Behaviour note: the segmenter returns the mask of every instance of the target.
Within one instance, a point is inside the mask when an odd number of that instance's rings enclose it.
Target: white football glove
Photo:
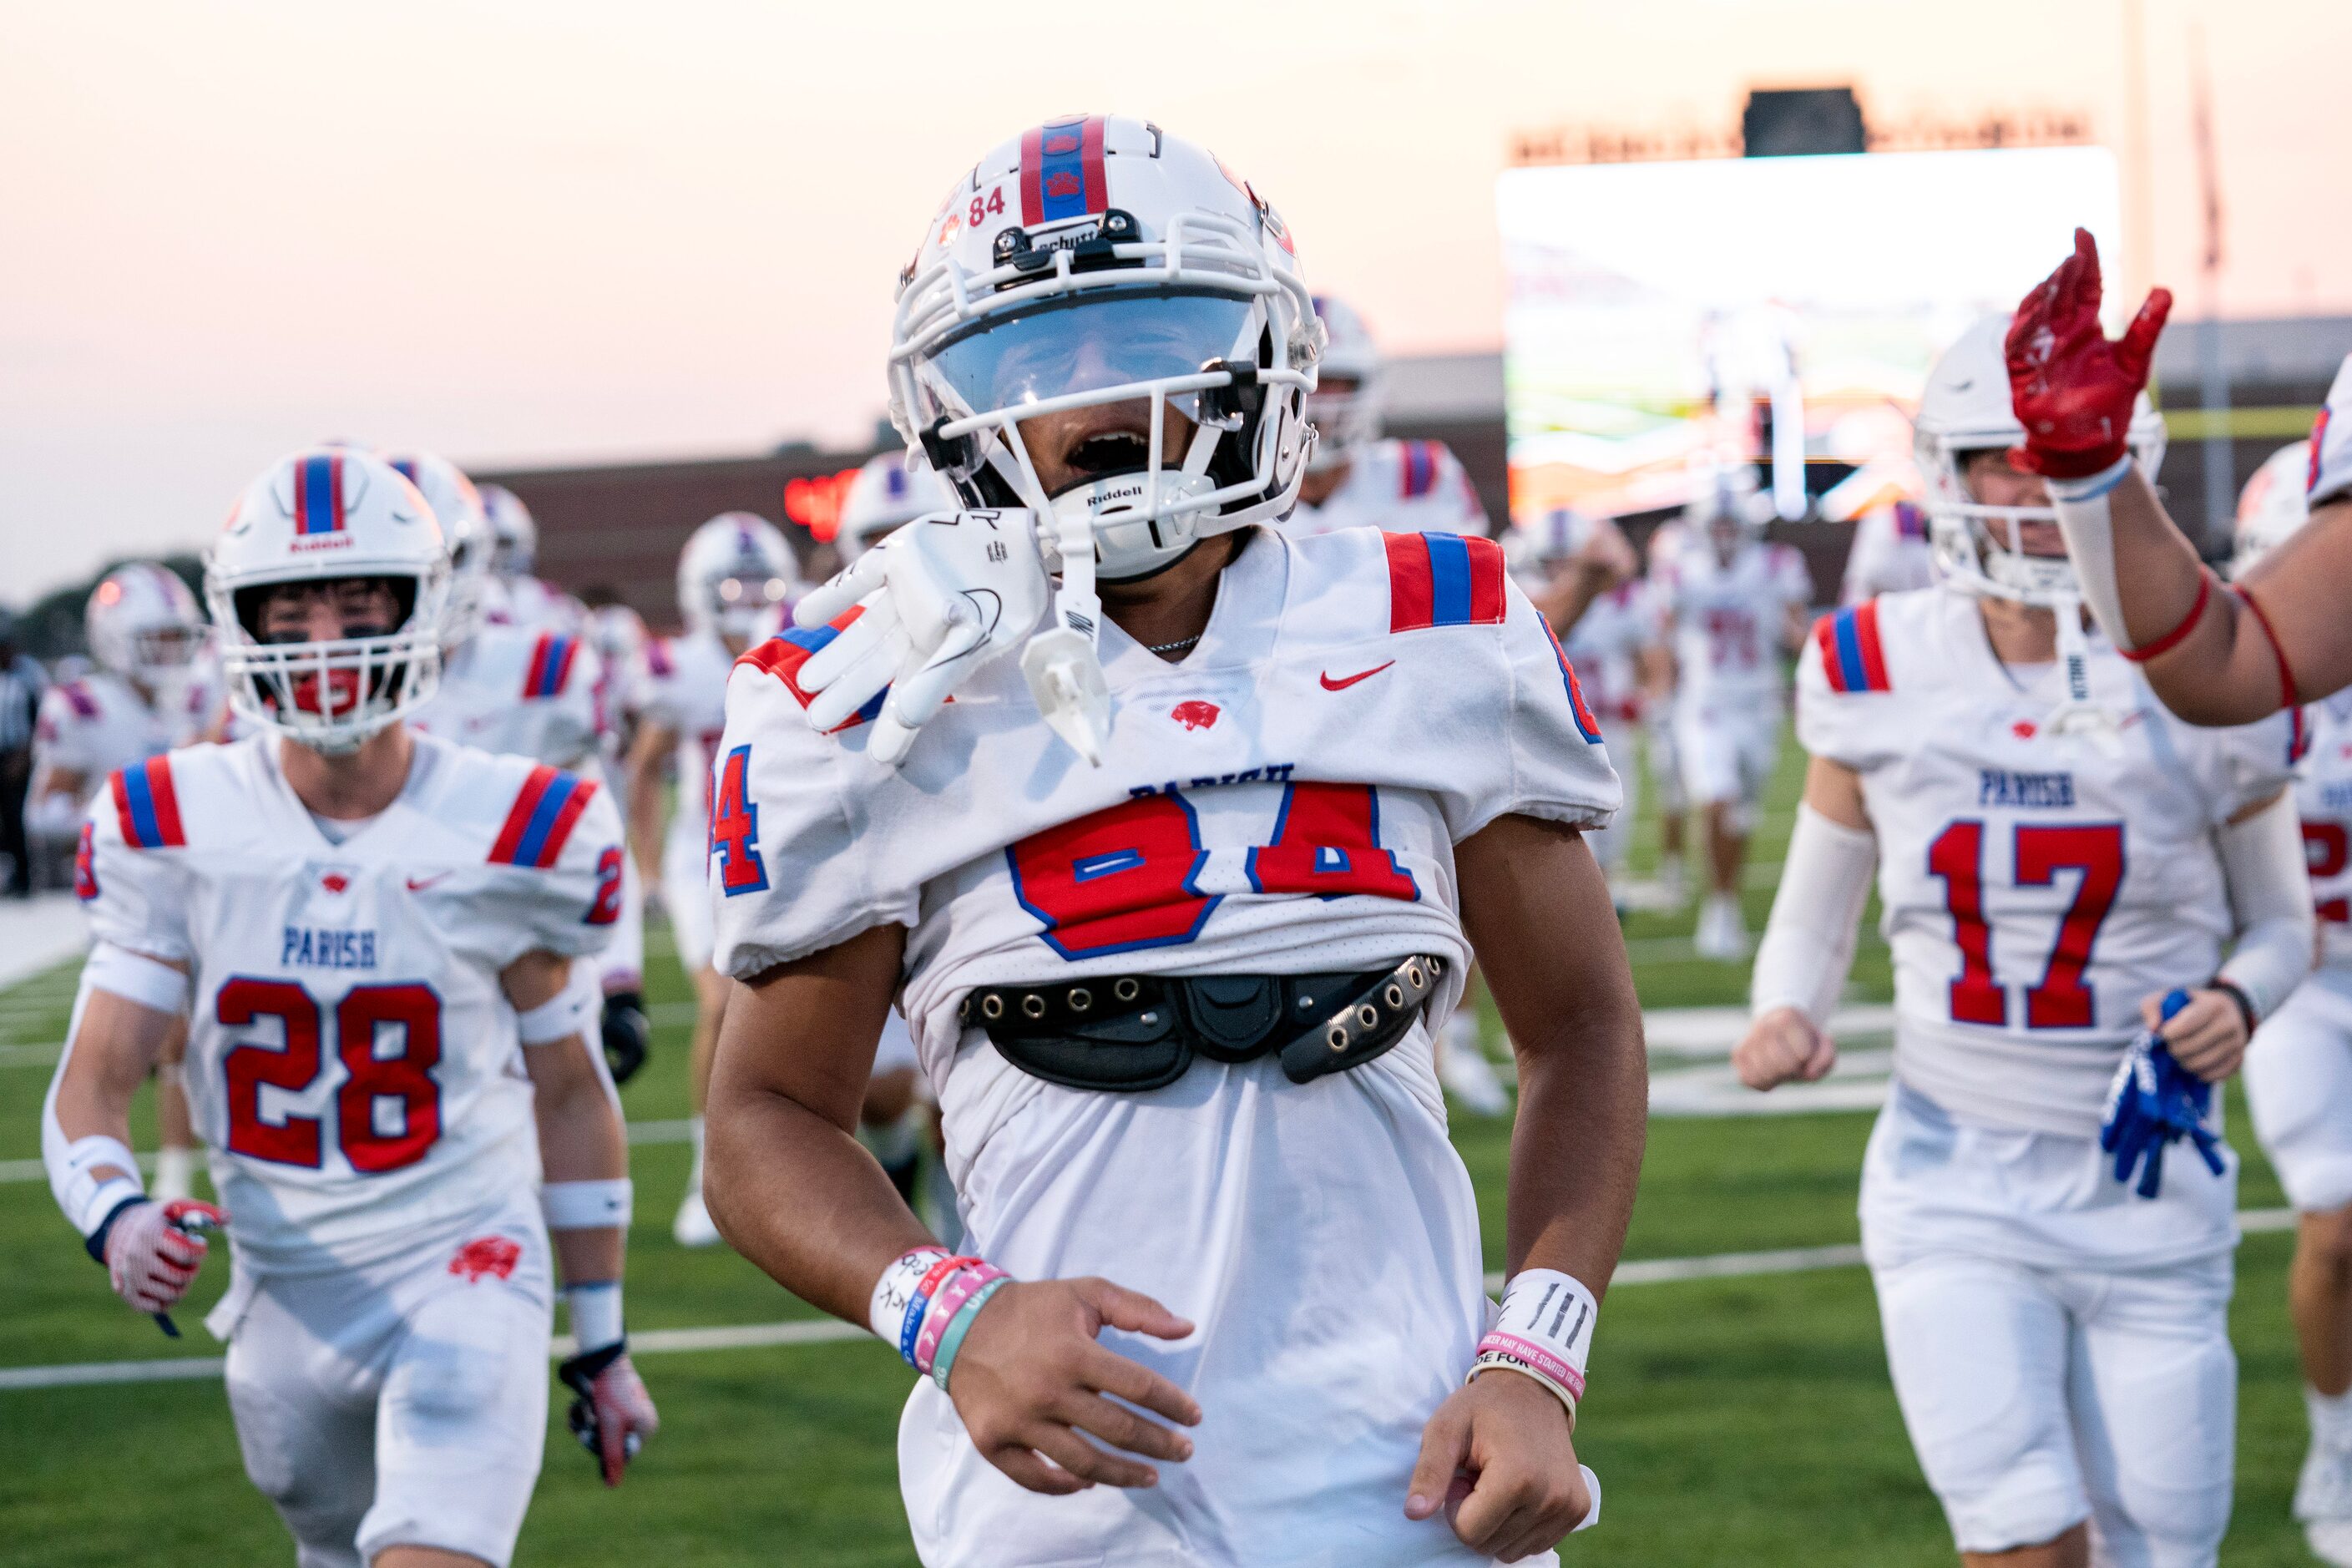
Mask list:
[[[163,1315],[185,1295],[209,1249],[202,1232],[226,1223],[222,1210],[196,1200],[180,1199],[167,1204],[149,1201],[125,1206],[108,1227],[102,1242],[103,1258],[113,1289],[128,1304],[151,1314]]]
[[[917,732],[974,672],[1025,642],[1045,612],[1051,588],[1032,512],[1024,508],[934,513],[908,523],[796,605],[793,619],[803,628],[821,627],[857,605],[864,613],[802,666],[797,680],[813,697],[805,716],[819,731],[829,731],[850,719],[887,686],[890,695],[873,722],[868,754],[889,766],[904,763]]]
[[[566,1416],[574,1436],[597,1463],[606,1487],[618,1487],[628,1462],[637,1455],[645,1437],[658,1430],[658,1414],[643,1383],[627,1356],[625,1340],[569,1358],[559,1365],[559,1377],[575,1394]]]

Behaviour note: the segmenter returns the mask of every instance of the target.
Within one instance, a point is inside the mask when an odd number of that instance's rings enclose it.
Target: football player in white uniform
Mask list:
[[[207,1227],[226,1227],[232,1284],[206,1324],[229,1343],[226,1384],[249,1477],[280,1510],[306,1568],[419,1568],[508,1562],[542,1457],[551,1300],[560,1277],[581,1351],[562,1368],[578,1397],[572,1419],[612,1484],[656,1415],[625,1353],[619,1286],[630,1193],[619,1107],[594,1047],[595,986],[583,958],[600,944],[619,897],[619,820],[589,781],[415,733],[403,721],[434,685],[449,562],[423,497],[383,461],[353,448],[321,448],[277,462],[244,495],[208,556],[205,584],[235,704],[261,731],[234,745],[180,750],[117,773],[85,824],[78,878],[97,940],[43,1115],[43,1152],[57,1198],[129,1305],[167,1315],[203,1262]],[[150,1199],[122,1143],[129,1093],[179,1017],[191,1017],[189,1093],[225,1209]]]
[[[1294,538],[1350,527],[1371,527],[1390,531],[1433,531],[1484,537],[1492,527],[1467,472],[1448,447],[1439,441],[1382,438],[1380,434],[1385,360],[1359,314],[1343,301],[1319,294],[1314,303],[1328,339],[1317,391],[1308,397],[1307,419],[1319,434],[1297,503],[1280,526]]]
[[[501,592],[491,584],[494,547],[479,489],[449,460],[429,453],[388,454],[385,461],[417,487],[442,526],[452,561],[452,584],[442,638],[442,669],[437,689],[408,719],[413,728],[495,753],[527,757],[605,784],[604,748],[611,682],[601,654],[586,632],[486,621],[486,605]],[[595,960],[604,997],[599,1036],[616,1083],[625,1083],[643,1066],[651,1035],[642,996],[642,890],[635,869],[625,857],[622,909]]]
[[[1293,541],[1273,528],[1304,478],[1303,408],[1321,337],[1278,216],[1200,148],[1139,120],[1095,117],[1047,123],[982,157],[933,219],[898,295],[893,417],[972,509],[914,522],[818,592],[731,676],[713,842],[720,962],[736,978],[711,1087],[711,1210],[736,1247],[806,1299],[875,1329],[925,1373],[900,1423],[901,1481],[919,1556],[927,1563],[1537,1561],[1593,1506],[1570,1434],[1595,1304],[1614,1265],[1638,1161],[1643,1095],[1636,1003],[1605,889],[1580,834],[1614,811],[1619,791],[1563,657],[1489,541],[1359,529]],[[1521,1062],[1506,1305],[1488,1336],[1473,1193],[1447,1136],[1431,1051],[1475,942]],[[940,1249],[850,1137],[872,1041],[898,994],[940,1102],[968,1229],[961,1256]]]
[[[929,468],[912,455],[901,452],[884,452],[864,465],[845,493],[834,544],[845,563],[855,560],[903,524],[928,513],[955,510],[956,500]]]
[[[201,608],[182,579],[158,563],[132,563],[112,570],[96,585],[85,608],[85,636],[96,667],[86,676],[58,681],[44,693],[37,716],[25,820],[28,838],[43,843],[69,843],[79,831],[87,806],[112,773],[177,747],[221,739],[226,718],[226,699]],[[165,1201],[189,1196],[194,1173],[195,1142],[182,1080],[184,1030],[174,1029],[165,1042],[157,1064],[159,1146],[155,1173],[155,1193]]]
[[[1686,511],[1685,539],[1657,561],[1653,590],[1673,658],[1675,743],[1686,796],[1703,812],[1710,887],[1698,916],[1694,945],[1702,957],[1729,960],[1746,955],[1748,940],[1739,902],[1740,880],[1755,814],[1777,762],[1784,704],[1781,657],[1802,645],[1813,588],[1803,558],[1790,546],[1763,541],[1760,529],[1770,515],[1769,500],[1756,491],[1753,470],[1742,467],[1716,477]]]
[[[2244,1065],[2249,1102],[2256,1132],[2298,1215],[2297,1241],[2289,1277],[2289,1302],[2300,1346],[2312,1439],[2293,1506],[2316,1557],[2339,1568],[2352,1568],[2352,699],[2340,692],[2300,711],[2307,729],[2305,755],[2297,773],[2296,800],[2320,934],[2318,968],[2256,1031]],[[2310,460],[2308,442],[2296,442],[2272,455],[2245,485],[2238,511],[2232,577],[2242,575],[2308,522],[2304,489]]]
[[[1754,974],[1754,1022],[1733,1060],[1751,1088],[1822,1077],[1836,1060],[1825,1026],[1839,1000],[1874,872],[1895,963],[1897,1017],[1893,1089],[1865,1154],[1860,1213],[1896,1393],[1917,1455],[1965,1562],[2029,1568],[2189,1568],[2214,1563],[2231,1501],[2235,1368],[2226,1330],[2235,1232],[2235,1172],[2205,1089],[2236,1071],[2252,1027],[2283,1004],[2310,963],[2312,912],[2288,783],[2295,731],[2284,716],[2239,730],[2196,730],[2170,717],[2113,645],[2090,635],[2043,484],[2004,455],[2022,435],[2008,406],[1996,322],[1964,337],[1933,372],[1917,427],[1943,584],[1843,609],[1820,623],[1800,662],[1799,736],[1811,755],[1805,795]],[[2121,1179],[2137,1162],[2125,1119],[2145,1083],[2178,1085],[2182,1123],[2209,1163],[2152,1154],[2136,1186]],[[2161,1026],[2166,1056],[2135,1039],[2175,990],[2187,1005]],[[2132,435],[2155,468],[2162,426],[2145,405]]]
[[[478,493],[488,525],[490,542],[488,580],[483,590],[485,618],[493,624],[510,624],[532,630],[547,629],[571,634],[579,633],[585,618],[583,607],[566,594],[533,574],[538,538],[536,521],[521,500],[505,486],[493,483],[480,486]]]
[[[1678,517],[1668,517],[1653,529],[1643,550],[1649,607],[1659,621],[1654,646],[1642,663],[1644,713],[1642,734],[1644,763],[1659,795],[1660,847],[1658,889],[1661,906],[1679,910],[1686,900],[1686,842],[1689,805],[1685,790],[1674,721],[1676,673],[1671,647],[1671,631],[1659,608],[1657,584],[1665,577],[1665,563],[1675,557],[1688,540],[1688,530]]]
[[[1930,586],[1934,581],[1934,554],[1928,537],[1925,510],[1910,500],[1900,500],[1871,510],[1858,518],[1843,576],[1840,604],[1852,606],[1876,595]]]
[[[638,723],[625,769],[631,844],[640,864],[659,867],[659,884],[680,964],[695,988],[697,1008],[690,1058],[693,1154],[688,1184],[674,1221],[673,1235],[681,1247],[709,1247],[720,1240],[702,1198],[704,1105],[712,1050],[730,986],[727,977],[712,967],[710,895],[708,890],[714,759],[723,726],[729,669],[750,647],[776,628],[801,587],[792,548],[775,525],[751,512],[735,511],[717,515],[698,527],[680,554],[677,582],[685,636],[650,642],[633,703]],[[677,803],[665,823],[663,773],[675,767]]]

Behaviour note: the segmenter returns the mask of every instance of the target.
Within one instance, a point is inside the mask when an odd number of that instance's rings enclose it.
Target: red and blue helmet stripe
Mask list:
[[[110,789],[122,838],[130,847],[143,849],[184,847],[186,841],[167,756],[155,756],[142,763],[118,771],[110,778]]]
[[[294,516],[297,534],[312,535],[343,531],[346,522],[343,475],[343,455],[340,452],[317,452],[298,459],[294,479]]]
[[[1020,174],[1023,226],[1026,226],[1079,217],[1104,211],[1108,204],[1104,159],[1105,120],[1098,115],[1055,121],[1024,132],[1022,142]]]
[[[550,632],[541,632],[531,653],[523,692],[524,699],[541,699],[560,696],[564,689],[578,650],[577,639],[569,636]]]
[[[1500,546],[1493,540],[1435,532],[1382,534],[1390,573],[1392,633],[1443,626],[1502,624],[1506,614],[1506,565]]]
[[[533,768],[515,800],[488,856],[488,863],[547,869],[556,866],[571,832],[598,787],[595,783],[542,763]]]
[[[1886,669],[1877,621],[1875,598],[1822,617],[1817,622],[1814,634],[1831,690],[1841,693],[1889,692],[1893,689]]]

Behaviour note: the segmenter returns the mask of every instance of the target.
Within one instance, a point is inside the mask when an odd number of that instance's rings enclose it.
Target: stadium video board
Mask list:
[[[1848,519],[1912,489],[1909,418],[1934,358],[1979,315],[2006,311],[2071,250],[2073,228],[2088,227],[2106,256],[2121,256],[2118,167],[2105,148],[2069,147],[1526,167],[1501,175],[1496,198],[1508,284],[1505,330],[1511,511],[1523,519],[1565,505],[1615,517],[1679,507],[1713,467],[1778,457],[1772,484],[1780,515]]]

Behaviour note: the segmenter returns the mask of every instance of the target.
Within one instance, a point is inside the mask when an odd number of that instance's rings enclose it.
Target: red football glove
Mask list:
[[[2155,347],[2172,303],[2168,289],[2154,289],[2119,341],[2107,342],[2097,321],[2103,289],[2096,247],[2088,231],[2076,228],[2074,253],[2023,300],[2014,317],[2004,345],[2014,410],[2026,433],[2025,445],[2007,454],[2015,468],[2055,479],[2084,479],[2111,467],[2124,453],[2137,396],[2146,385]]]

